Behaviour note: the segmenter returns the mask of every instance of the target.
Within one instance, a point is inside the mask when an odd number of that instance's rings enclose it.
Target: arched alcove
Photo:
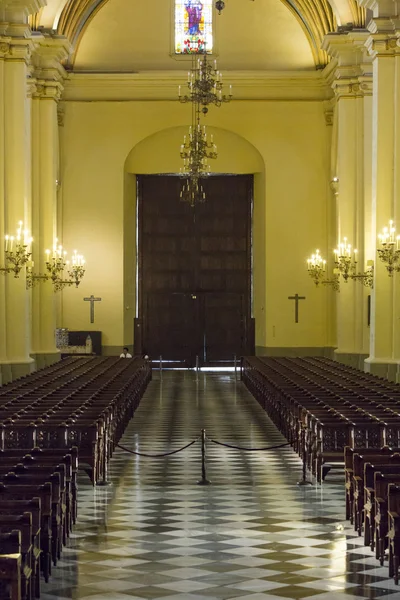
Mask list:
[[[136,276],[137,255],[136,251],[137,231],[137,221],[136,208],[137,196],[136,179],[137,175],[156,174],[178,174],[183,164],[178,151],[184,137],[188,132],[188,128],[183,126],[164,129],[144,139],[133,147],[126,159],[124,169],[124,302],[125,308],[124,337],[129,343],[133,343],[133,324],[136,314],[137,281]],[[218,151],[218,158],[212,161],[211,167],[212,173],[235,174],[250,174],[254,176],[253,215],[253,298],[257,298],[257,304],[265,306],[265,265],[263,260],[265,244],[265,168],[263,159],[257,148],[242,137],[230,131],[215,127],[208,127],[207,136],[213,135]],[[264,335],[264,323],[256,323],[257,335]]]

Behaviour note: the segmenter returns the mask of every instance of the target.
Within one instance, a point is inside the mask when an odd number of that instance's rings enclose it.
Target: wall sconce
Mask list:
[[[4,274],[14,273],[14,278],[19,278],[19,275],[22,269],[25,265],[29,265],[31,256],[30,246],[33,240],[30,236],[27,230],[23,230],[23,222],[19,221],[16,237],[7,235],[5,237],[5,266],[0,268],[0,272]]]
[[[331,285],[335,291],[340,291],[339,277],[335,268],[334,274],[332,279],[324,279],[326,276],[326,260],[324,260],[317,249],[315,254],[314,254],[307,260],[307,264],[308,272],[317,287],[321,284],[324,285]]]
[[[385,265],[390,277],[393,277],[393,273],[400,270],[399,260],[400,256],[399,244],[400,236],[395,236],[396,229],[393,225],[393,220],[389,220],[389,227],[384,227],[381,234],[378,235],[380,246],[377,250],[379,258]]]
[[[61,245],[57,246],[58,239],[53,247],[52,257],[50,250],[46,250],[46,274],[34,274],[32,268],[29,268],[27,272],[27,288],[31,288],[36,284],[42,282],[51,281],[54,287],[55,292],[59,291],[68,286],[74,285],[78,287],[85,273],[85,261],[82,255],[79,255],[75,249],[71,262],[66,260],[67,252],[63,250]]]

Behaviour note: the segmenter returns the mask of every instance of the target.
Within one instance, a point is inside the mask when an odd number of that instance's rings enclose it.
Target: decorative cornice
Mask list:
[[[68,76],[62,63],[65,62],[71,49],[70,43],[65,37],[52,34],[44,34],[35,32],[32,37],[35,42],[35,50],[32,61],[35,71],[36,78],[48,81],[53,81],[62,82]]]
[[[100,74],[70,73],[64,85],[63,99],[69,101],[142,101],[146,100],[165,101],[177,101],[178,86],[182,84],[182,74],[175,71],[171,72],[152,72],[133,74]],[[320,71],[302,72],[231,72],[226,75],[234,90],[234,101],[257,100],[326,100],[332,97],[332,93]]]

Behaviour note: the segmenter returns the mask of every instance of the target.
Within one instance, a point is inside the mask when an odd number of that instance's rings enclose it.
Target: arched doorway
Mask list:
[[[136,222],[137,260],[135,328],[135,351],[194,367],[197,358],[200,364],[216,365],[232,362],[234,357],[254,352],[254,321],[252,317],[252,254],[253,240],[252,233],[253,197],[259,214],[264,210],[264,169],[263,162],[257,150],[242,138],[228,131],[212,128],[218,143],[219,157],[213,166],[213,174],[203,182],[207,197],[206,202],[193,208],[179,200],[182,182],[176,174],[180,167],[179,154],[170,150],[177,147],[185,132],[184,128],[174,128],[159,133],[146,139],[133,149],[125,163],[129,184],[126,188],[126,203],[128,207],[125,228],[129,228],[133,212],[129,199],[136,195]],[[257,226],[258,245],[262,228]]]

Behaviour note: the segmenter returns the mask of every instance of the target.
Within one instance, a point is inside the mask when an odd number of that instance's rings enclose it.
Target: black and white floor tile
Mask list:
[[[137,457],[117,448],[110,464],[111,486],[93,489],[84,475],[80,478],[78,522],[49,583],[42,586],[42,600],[223,600],[227,599],[254,600],[309,599],[327,600],[400,599],[400,589],[389,579],[387,566],[380,567],[372,553],[344,519],[344,473],[331,472],[323,486],[298,487],[297,481],[301,479],[301,463],[291,447],[261,452],[247,452],[230,449],[207,442],[206,455],[208,486],[196,485],[201,478],[201,445],[199,441],[184,452],[157,459]],[[203,427],[208,438],[247,447],[262,447],[286,442],[234,373],[214,374],[179,371],[156,373],[120,444],[139,452],[157,454],[174,450],[199,437]]]

